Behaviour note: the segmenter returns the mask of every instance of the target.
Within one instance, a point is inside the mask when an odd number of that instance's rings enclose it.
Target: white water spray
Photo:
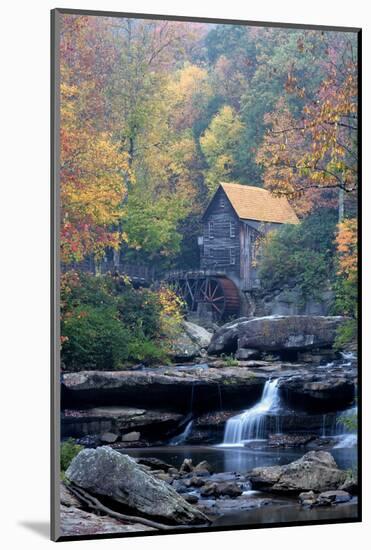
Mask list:
[[[193,422],[194,421],[190,421],[186,426],[184,431],[180,434],[171,439],[170,445],[179,445],[185,442],[190,434],[192,428]]]
[[[265,431],[265,421],[267,413],[271,413],[278,409],[280,400],[279,395],[279,390],[278,385],[279,379],[266,381],[261,399],[257,404],[240,414],[228,420],[225,429],[223,445],[241,445],[245,441],[253,439],[262,439]]]

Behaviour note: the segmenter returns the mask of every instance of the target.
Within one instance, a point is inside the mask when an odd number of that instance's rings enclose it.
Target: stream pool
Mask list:
[[[136,449],[126,449],[121,451],[136,458],[147,457],[153,457],[158,458],[178,468],[179,468],[185,458],[191,458],[194,464],[206,459],[216,473],[223,472],[234,472],[245,473],[254,467],[263,466],[283,465],[293,461],[301,457],[306,451],[302,449],[252,449],[240,447],[200,446],[181,445],[177,446],[155,447]],[[357,447],[345,448],[332,449],[330,450],[340,469],[346,469],[355,468],[357,463]]]
[[[296,498],[276,496],[261,492],[247,490],[240,499],[229,499],[222,501],[206,501],[201,498],[198,503],[203,511],[212,519],[212,525],[221,527],[234,526],[241,526],[297,522],[356,520],[358,512],[358,500],[354,496],[350,502],[333,506],[306,508],[299,505]],[[215,473],[237,472],[243,474],[254,467],[261,466],[283,465],[298,459],[307,451],[303,449],[266,449],[262,441],[262,447],[258,449],[220,446],[195,446],[187,445],[121,450],[135,458],[155,457],[179,468],[185,458],[191,458],[194,464],[204,460],[208,461]],[[355,468],[357,463],[357,447],[333,449],[330,450],[340,468],[344,469]]]

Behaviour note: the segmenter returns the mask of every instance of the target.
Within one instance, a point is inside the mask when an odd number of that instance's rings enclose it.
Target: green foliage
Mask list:
[[[66,471],[70,464],[72,460],[83,448],[81,445],[76,444],[74,439],[71,438],[66,441],[62,442],[60,448],[60,467],[62,474]]]
[[[221,357],[227,367],[231,367],[238,366],[238,360],[234,358],[234,357],[232,354],[228,355],[222,354]]]
[[[64,319],[62,325],[63,336],[67,339],[63,346],[62,355],[64,364],[73,368],[95,368],[106,370],[118,368],[129,359],[128,345],[130,341],[130,333],[118,317],[118,310],[114,307],[101,306],[99,307],[86,304],[75,308],[73,314]]]
[[[161,264],[166,264],[166,260],[179,252],[182,236],[178,230],[178,224],[184,217],[187,211],[185,204],[177,197],[166,196],[160,197],[151,197],[149,193],[139,187],[130,193],[124,211],[124,215],[122,219],[122,227],[128,246],[128,256],[135,259],[154,260]]]
[[[334,345],[335,349],[342,349],[348,344],[356,342],[358,331],[358,288],[357,277],[353,278],[348,278],[340,273],[337,278],[334,288],[335,288],[335,298],[334,313],[336,314],[345,315],[349,317],[342,325],[338,327]]]
[[[340,416],[337,421],[340,425],[344,426],[347,431],[352,432],[356,432],[357,430],[358,422],[357,415],[356,411],[351,413],[345,413]]]
[[[205,182],[211,194],[215,191],[219,183],[223,181],[230,181],[233,176],[233,170],[235,163],[236,153],[242,133],[243,126],[238,115],[232,107],[224,105],[214,117],[211,122],[209,127],[200,139],[200,144],[208,165],[208,169],[205,174]]]
[[[304,298],[318,298],[329,282],[334,276],[333,260],[335,251],[333,242],[336,226],[336,211],[329,209],[319,209],[298,225],[288,225],[274,232],[269,234],[263,246],[262,257],[259,267],[259,274],[263,288],[269,290],[281,289],[286,285],[299,288]]]
[[[62,286],[62,320],[61,324],[62,344],[62,360],[67,370],[99,369],[106,370],[118,369],[132,362],[158,363],[166,360],[169,341],[163,330],[163,308],[159,294],[148,289],[134,289],[128,280],[109,276],[99,277],[83,274],[79,274],[78,278]]]

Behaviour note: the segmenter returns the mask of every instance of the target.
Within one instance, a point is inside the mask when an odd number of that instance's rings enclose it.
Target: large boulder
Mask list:
[[[280,493],[299,494],[303,492],[313,491],[318,493],[326,491],[336,490],[343,484],[346,478],[346,472],[339,469],[333,457],[330,453],[323,451],[310,451],[299,459],[287,465],[282,466],[262,467],[254,468],[251,472],[249,477],[253,489],[257,489]]]
[[[113,499],[116,503],[120,503],[134,514],[156,519],[171,524],[198,524],[207,522],[207,517],[189,504],[171,487],[163,481],[154,477],[146,471],[131,458],[108,447],[101,447],[97,449],[86,449],[80,452],[72,461],[66,472],[66,478],[74,484],[94,494]]]
[[[330,317],[307,315],[288,315],[286,316],[272,316],[249,319],[243,318],[223,326],[214,334],[208,349],[208,354],[217,354],[234,352],[238,349],[257,350],[266,352],[277,351],[296,351],[309,350],[317,348],[332,348],[338,327],[344,322],[344,318],[339,316]],[[239,355],[244,353],[239,351]]]
[[[175,360],[182,361],[191,360],[202,355],[202,351],[208,348],[211,340],[212,334],[204,328],[194,323],[186,321],[182,321],[182,330],[175,340],[172,346],[171,354]]]
[[[335,317],[316,316],[306,315],[293,315],[291,316],[277,316],[258,318],[249,321],[240,328],[239,347],[244,348],[252,348],[264,351],[301,350],[309,350],[315,348],[330,348],[334,343],[338,327],[343,323],[344,318],[339,316]]]
[[[191,322],[187,321],[183,321],[182,325],[183,325],[184,330],[191,339],[201,348],[208,348],[212,337],[212,333],[207,330],[203,327]]]
[[[208,348],[208,355],[219,355],[222,353],[232,353],[236,351],[241,328],[250,320],[246,317],[241,317],[220,327],[214,334],[211,339],[210,344]]]

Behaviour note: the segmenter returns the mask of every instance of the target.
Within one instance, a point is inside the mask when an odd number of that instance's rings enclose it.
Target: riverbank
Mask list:
[[[310,452],[304,455],[299,451],[287,451],[267,450],[258,452],[247,449],[233,449],[183,446],[152,449],[132,449],[129,454],[134,459],[130,487],[138,472],[160,484],[160,491],[169,486],[190,509],[204,514],[210,526],[232,526],[295,521],[322,521],[326,519],[352,519],[357,517],[357,487],[349,482],[349,472],[345,467],[351,464],[343,453],[337,451],[337,461],[327,452]],[[98,478],[90,475],[77,456],[77,462],[66,475],[73,483],[94,491],[101,501],[105,493],[112,496],[103,500],[109,510],[125,510],[128,514],[128,504],[134,505],[129,493],[120,491],[118,495],[129,495],[124,497],[125,507],[115,504],[116,489],[111,479],[109,488],[99,478],[99,462],[97,462]],[[66,534],[77,534],[78,519],[89,513],[88,524],[94,523],[94,515],[74,496],[68,502],[69,487],[63,487],[63,498],[62,531]],[[105,519],[99,516],[94,528],[96,533],[108,526],[116,532],[127,532],[147,530],[151,526],[130,522],[124,523],[112,525],[109,511]],[[280,470],[286,485],[277,490],[267,485],[257,488],[257,480],[267,475],[271,479]],[[316,493],[302,493],[308,487],[308,478],[315,489]],[[152,495],[153,489],[146,489],[147,498],[158,498]],[[148,510],[141,510],[145,517],[150,517]],[[169,514],[169,509],[163,502],[162,507]],[[156,514],[157,522],[160,513],[157,509]],[[309,494],[312,501],[305,500]],[[166,490],[162,498],[167,499]],[[143,505],[139,499],[137,506]],[[124,485],[129,481],[121,480]],[[90,461],[95,459],[92,454]]]

